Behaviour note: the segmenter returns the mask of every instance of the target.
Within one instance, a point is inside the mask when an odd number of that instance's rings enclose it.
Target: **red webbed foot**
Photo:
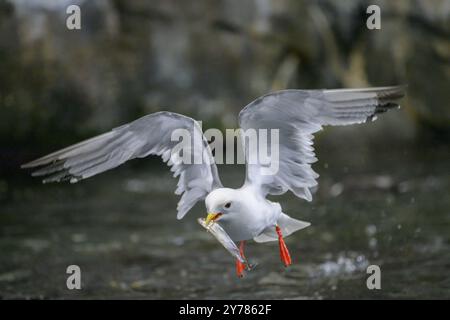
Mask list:
[[[238,277],[241,278],[242,278],[244,274],[244,269],[245,271],[246,267],[245,263],[241,262],[240,260],[236,260],[236,272]],[[239,245],[239,248],[241,256],[245,259],[244,250],[245,241],[241,241]]]
[[[281,260],[286,267],[287,267],[292,264],[292,262],[291,257],[283,238],[280,227],[278,226],[276,226],[276,231],[278,235],[279,247],[280,252],[280,256]]]

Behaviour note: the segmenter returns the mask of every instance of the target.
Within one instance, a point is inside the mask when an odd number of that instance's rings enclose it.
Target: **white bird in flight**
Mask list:
[[[151,155],[159,155],[170,165],[175,177],[180,176],[175,194],[182,195],[177,207],[177,218],[181,219],[199,200],[205,200],[207,212],[206,223],[217,222],[229,235],[233,241],[238,242],[243,257],[244,241],[252,239],[257,242],[279,241],[280,259],[286,267],[293,263],[283,238],[311,224],[290,217],[282,211],[280,204],[266,199],[267,195],[279,195],[291,190],[297,197],[312,201],[311,189],[317,186],[318,175],[310,166],[317,161],[313,147],[313,134],[327,125],[347,125],[376,120],[376,115],[398,106],[395,102],[404,95],[404,86],[372,88],[323,90],[284,90],[266,94],[247,105],[239,114],[239,124],[242,129],[279,129],[279,171],[270,175],[262,172],[269,165],[265,163],[248,163],[249,153],[257,151],[246,148],[246,179],[244,185],[237,189],[225,188],[221,183],[215,163],[210,161],[188,164],[172,161],[171,154],[177,142],[171,140],[171,133],[177,129],[187,129],[198,145],[192,145],[191,153],[200,152],[201,159],[212,159],[212,153],[200,127],[194,119],[176,113],[160,112],[150,114],[100,135],[48,155],[23,165],[22,168],[43,167],[33,172],[32,176],[45,176],[43,183],[66,181],[74,183],[116,167],[133,158],[141,158]],[[236,272],[240,277],[245,267],[242,262],[236,261]]]

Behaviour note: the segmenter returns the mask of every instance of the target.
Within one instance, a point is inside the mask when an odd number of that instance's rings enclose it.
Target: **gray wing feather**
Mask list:
[[[43,177],[43,183],[67,181],[74,183],[116,167],[131,159],[145,157],[149,155],[159,155],[170,166],[175,177],[180,176],[175,193],[182,196],[177,207],[178,212],[177,216],[179,220],[194,206],[196,202],[203,199],[212,190],[222,186],[208,143],[196,121],[188,117],[179,114],[166,112],[158,112],[141,118],[103,134],[58,151],[23,165],[22,168],[40,168],[32,173],[33,176]],[[172,151],[179,142],[171,140],[171,133],[177,129],[184,129],[188,130],[192,139],[191,147],[182,151],[189,153],[192,159],[196,156],[203,160],[198,164],[194,163],[188,164],[176,160]]]
[[[272,175],[262,174],[265,165],[259,163],[247,164],[247,183],[259,185],[264,192],[270,194],[282,194],[289,190],[299,197],[311,201],[312,199],[311,191],[317,184],[318,174],[311,168],[311,164],[317,161],[313,146],[313,134],[321,129],[325,125],[347,125],[366,122],[375,120],[378,114],[398,106],[395,101],[404,96],[404,86],[394,86],[362,89],[312,90],[285,90],[271,93],[261,97],[246,106],[240,113],[239,117],[240,127],[245,130],[250,129],[279,129],[279,169],[277,173]],[[248,160],[250,151],[246,145],[245,151]],[[254,159],[258,157],[254,154]]]

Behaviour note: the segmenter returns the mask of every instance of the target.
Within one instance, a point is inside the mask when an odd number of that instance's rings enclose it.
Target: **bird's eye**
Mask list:
[[[226,208],[230,208],[231,206],[231,202],[229,202],[225,204],[224,207]]]

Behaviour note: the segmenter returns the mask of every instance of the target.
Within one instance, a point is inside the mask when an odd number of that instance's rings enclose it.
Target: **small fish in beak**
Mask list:
[[[226,232],[218,223],[214,223],[211,217],[209,225],[207,224],[206,219],[199,218],[198,223],[202,226],[218,240],[225,248],[230,254],[243,264],[246,270],[250,270],[254,268],[255,265],[250,264],[247,260],[241,253],[239,249]]]

